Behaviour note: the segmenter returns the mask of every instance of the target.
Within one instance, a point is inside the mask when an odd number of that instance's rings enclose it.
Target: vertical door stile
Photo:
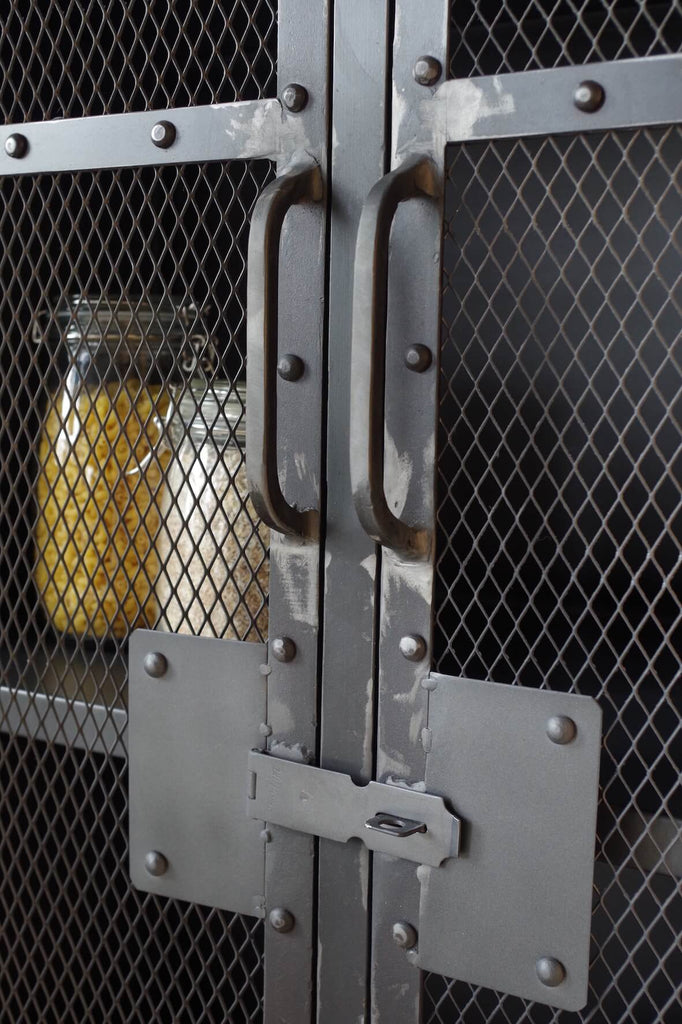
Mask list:
[[[282,485],[288,502],[301,508],[320,507],[323,466],[321,435],[325,281],[325,241],[328,117],[328,4],[298,0],[280,0],[278,7],[278,96],[291,84],[303,86],[309,97],[301,111],[288,111],[283,104],[282,116],[296,141],[293,155],[278,163],[277,172],[282,175],[295,159],[319,162],[326,191],[321,203],[297,205],[288,212],[282,230],[280,245],[278,352],[298,356],[304,363],[303,376],[295,382],[278,379],[278,458]],[[315,759],[317,738],[317,688],[319,624],[319,539],[303,540],[272,531],[270,554],[270,641],[267,672],[267,747],[275,757]],[[312,1019],[314,1000],[314,941],[315,838],[272,825],[263,830],[266,842],[265,897],[267,914],[278,908],[288,910],[296,922],[290,931],[277,931],[266,917],[264,1011],[264,1024],[304,1024]],[[288,637],[295,643],[295,655],[291,661],[280,661],[272,655],[274,639]]]
[[[426,527],[432,538],[428,558],[409,560],[386,548],[382,550],[378,644],[378,716],[376,780],[423,789],[428,735],[426,728],[428,693],[420,684],[428,673],[431,655],[435,467],[435,442],[437,415],[437,372],[440,320],[440,259],[442,220],[441,196],[408,200],[398,207],[390,239],[385,392],[385,489],[391,511],[410,526]],[[420,882],[418,865],[377,853],[374,859],[372,906],[372,1020],[401,1024],[416,1024],[420,1018],[421,983],[413,949],[404,949],[402,930],[394,936],[394,925],[404,922],[418,930]],[[393,101],[391,135],[391,170],[397,169],[418,147],[420,104],[428,99],[446,76],[449,5],[446,1],[427,5],[401,0],[396,5],[393,56]],[[404,360],[408,349],[419,344],[431,350],[431,364],[422,372],[411,371]],[[419,84],[416,63],[419,57],[429,57],[440,63],[443,72],[430,85]],[[426,153],[437,165],[437,176],[442,183],[443,153]],[[422,638],[423,643],[410,653],[410,637]]]
[[[374,676],[374,601],[376,549],[358,522],[351,498],[348,457],[350,394],[351,303],[356,235],[362,204],[369,190],[386,170],[385,101],[388,52],[388,4],[355,0],[337,0],[334,6],[333,70],[334,74],[331,179],[334,194],[330,239],[328,452],[327,533],[325,551],[324,640],[322,667],[321,742],[320,767],[350,773],[357,782],[368,782],[373,776]],[[319,886],[318,1021],[322,1024],[340,1024],[367,1019],[369,943],[370,854],[358,839],[344,845],[321,839],[319,850]]]

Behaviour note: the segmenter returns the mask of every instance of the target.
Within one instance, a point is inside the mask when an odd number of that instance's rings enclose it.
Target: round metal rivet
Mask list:
[[[411,661],[420,661],[425,657],[427,650],[427,644],[423,637],[415,634],[409,634],[401,638],[399,642],[399,649],[404,658]]]
[[[156,678],[160,678],[164,676],[168,667],[168,663],[166,658],[161,652],[149,652],[144,656],[143,666],[146,673],[151,677]]]
[[[413,926],[406,922],[400,921],[393,924],[392,929],[392,939],[399,948],[407,950],[413,949],[416,945],[418,940],[417,932]]]
[[[28,149],[28,141],[26,137],[19,133],[12,133],[5,141],[4,145],[5,153],[10,157],[19,159],[25,156]]]
[[[144,864],[146,872],[156,878],[165,874],[168,868],[168,861],[164,855],[158,851],[152,850],[145,855]]]
[[[266,844],[272,842],[272,833],[267,829],[263,829],[260,833],[260,837],[262,842]]]
[[[308,93],[304,86],[296,83],[290,83],[284,87],[281,96],[282,102],[286,109],[293,113],[297,113],[304,109],[307,104],[309,97]]]
[[[603,87],[597,82],[591,80],[587,80],[580,83],[574,93],[574,105],[582,111],[590,113],[595,112],[604,104],[605,94]]]
[[[275,638],[271,641],[270,646],[271,651],[276,660],[286,663],[292,661],[296,655],[297,648],[295,642],[290,638],[285,636]]]
[[[562,963],[556,959],[551,957],[542,957],[536,961],[536,973],[538,978],[542,984],[548,987],[556,987],[563,983],[566,977],[566,971]]]
[[[292,354],[285,354],[279,360],[277,366],[277,370],[280,377],[284,380],[294,382],[299,380],[303,376],[305,365],[302,359],[296,355]]]
[[[271,736],[273,731],[272,726],[267,723],[260,723],[259,728],[259,732],[262,736],[267,737]]]
[[[280,933],[284,933],[289,932],[293,929],[295,922],[294,916],[287,910],[283,908],[274,908],[269,915],[269,923],[274,930]]]
[[[570,743],[574,740],[577,733],[577,728],[574,721],[567,716],[559,715],[551,717],[547,722],[546,731],[547,735],[552,742],[561,745]]]
[[[442,75],[442,66],[439,60],[431,56],[426,55],[418,58],[414,64],[413,73],[414,78],[417,83],[424,86],[431,86],[435,84]]]
[[[160,148],[168,148],[173,144],[176,138],[176,128],[172,123],[166,120],[162,120],[154,125],[151,131],[151,138],[154,145]]]
[[[405,354],[404,361],[406,367],[414,372],[421,373],[430,367],[432,360],[432,351],[426,346],[419,343],[408,348]]]

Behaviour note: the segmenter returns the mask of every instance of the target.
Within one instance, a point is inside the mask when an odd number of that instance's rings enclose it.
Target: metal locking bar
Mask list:
[[[351,776],[253,751],[249,755],[249,786],[247,804],[247,816],[308,834],[343,842],[359,837],[368,848],[418,863],[438,867],[443,861],[459,855],[461,821],[448,810],[442,797],[403,786],[372,782],[364,786],[355,784]]]

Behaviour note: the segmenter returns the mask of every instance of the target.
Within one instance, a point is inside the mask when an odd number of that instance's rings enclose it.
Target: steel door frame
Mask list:
[[[281,175],[298,159],[317,163],[326,182],[328,143],[329,33],[328,4],[278,0],[277,95],[291,82],[305,86],[307,102],[290,109],[278,98],[188,108],[40,122],[5,127],[1,141],[18,129],[28,140],[27,150],[18,160],[2,149],[0,174],[13,176],[55,172],[268,158],[276,162]],[[287,474],[287,501],[309,509],[323,499],[324,457],[320,432],[325,384],[326,201],[316,208],[295,208],[286,219],[280,238],[281,277],[278,300],[279,351],[301,354],[307,367],[303,379],[295,385],[278,380],[278,408],[281,443],[278,459],[297,469]],[[317,741],[320,540],[272,534],[270,554],[270,640],[287,636],[295,642],[295,664],[269,657],[262,669],[268,688],[267,744],[277,746],[281,755],[302,744],[315,756]],[[274,827],[264,832],[267,907],[286,906],[295,917],[296,929],[287,935],[268,927],[265,934],[264,1020],[297,1022],[312,1018],[314,999],[313,962],[316,932],[314,839]],[[0,700],[9,715],[12,733],[107,754],[125,754],[126,711],[2,686]],[[176,129],[168,149],[151,144],[150,131],[165,113]]]
[[[414,78],[415,61],[426,54],[447,67],[449,3],[399,0],[368,5],[360,0],[335,0],[333,28],[326,23],[328,5],[280,0],[279,93],[288,82],[303,83],[311,99],[303,112],[285,114],[276,99],[174,112],[180,124],[201,134],[195,144],[140,154],[158,112],[89,119],[87,141],[81,133],[84,125],[66,122],[23,126],[29,137],[55,147],[44,159],[36,145],[25,165],[4,161],[3,174],[112,166],[112,132],[120,133],[114,166],[260,157],[280,159],[280,172],[301,151],[318,162],[334,196],[328,212],[295,211],[285,224],[281,240],[280,351],[298,352],[303,334],[309,372],[306,394],[279,384],[283,432],[309,438],[308,469],[287,483],[289,501],[306,504],[317,489],[327,533],[324,543],[277,536],[271,544],[271,637],[291,637],[297,646],[294,662],[268,658],[268,747],[306,746],[321,766],[354,775],[355,779],[422,783],[425,770],[425,697],[420,683],[429,670],[433,611],[433,544],[428,559],[410,560],[378,547],[363,531],[352,505],[347,450],[354,426],[350,403],[358,383],[350,375],[351,321],[350,296],[357,227],[362,205],[375,182],[416,154],[428,156],[442,179],[445,144],[473,140],[666,123],[681,116],[672,89],[661,92],[661,74],[680,65],[673,57],[589,66],[624,103],[593,114],[557,108],[553,86],[570,91],[581,69],[573,68],[423,85]],[[296,1024],[316,1018],[322,1024],[370,1019],[417,1024],[421,1014],[421,985],[416,955],[398,948],[390,939],[395,921],[419,922],[419,884],[414,865],[378,854],[373,858],[362,845],[320,841],[317,861],[315,839],[274,826],[266,831],[266,896],[268,907],[285,905],[297,921],[293,932],[266,929],[265,1021]],[[421,374],[407,371],[400,356],[415,342],[439,350],[442,210],[439,199],[418,198],[399,208],[391,239],[388,347],[393,356],[386,369],[387,466],[384,485],[408,525],[435,530],[434,484],[437,395],[437,358]],[[26,712],[16,719],[16,733],[36,735],[39,729],[61,742],[68,738],[93,750],[103,734],[92,737],[78,725],[93,716],[103,728],[123,714],[46,696],[30,701],[20,696]],[[635,94],[619,86],[630,82],[635,65],[645,84]],[[54,719],[32,722],[33,714],[50,707]],[[317,443],[327,393],[326,429]],[[282,118],[291,131],[282,152]],[[422,637],[426,646],[403,644],[408,637]],[[328,362],[323,352],[328,320]],[[285,459],[300,454],[285,445]],[[323,599],[323,629],[319,630],[319,608]],[[515,99],[505,108],[500,92]]]
[[[446,67],[449,4],[420,5],[408,0],[397,0],[392,72],[393,107],[391,171],[399,168],[412,154],[423,153],[434,162],[442,179],[446,144],[485,139],[593,131],[672,123],[682,119],[679,91],[680,57],[655,57],[504,75],[419,86],[415,80],[415,62],[427,53]],[[386,437],[394,436],[397,458],[387,464],[385,484],[400,489],[401,458],[411,467],[409,489],[399,494],[405,522],[435,533],[434,478],[437,414],[437,376],[435,365],[422,374],[406,374],[398,365],[399,355],[418,341],[437,353],[440,346],[441,240],[442,210],[422,198],[400,206],[391,235],[390,282],[399,282],[392,295],[389,282],[388,351],[386,399]],[[426,703],[420,681],[429,669],[433,622],[434,547],[421,563],[382,548],[378,643],[377,781],[398,777],[408,784],[419,784],[424,779]],[[377,853],[372,860],[372,1019],[417,1024],[421,1014],[421,980],[416,967],[418,956],[391,943],[391,924],[404,919],[418,928],[420,883],[412,866]],[[592,113],[575,108],[572,95],[582,78],[595,78],[604,85],[611,102],[603,110]],[[400,655],[400,637],[417,635],[426,641],[423,657],[415,663]]]

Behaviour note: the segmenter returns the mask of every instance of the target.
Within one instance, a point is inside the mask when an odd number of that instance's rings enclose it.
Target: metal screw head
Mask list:
[[[401,638],[399,642],[399,648],[401,653],[407,660],[416,662],[421,660],[425,657],[427,649],[427,645],[424,638],[415,634],[409,634]]]
[[[399,948],[407,950],[413,949],[416,945],[418,940],[417,932],[413,926],[406,922],[400,921],[393,924],[392,929],[392,939]]]
[[[582,111],[592,113],[600,109],[604,102],[605,94],[603,87],[597,82],[590,80],[585,80],[579,84],[574,93],[573,100],[576,107]]]
[[[432,354],[430,349],[426,346],[422,344],[416,344],[407,348],[404,358],[405,367],[420,374],[430,367],[432,360]]]
[[[308,93],[304,86],[296,83],[290,83],[283,88],[281,98],[284,107],[291,112],[296,113],[302,111],[307,104],[309,97]]]
[[[152,850],[145,855],[144,864],[146,872],[156,878],[165,874],[168,868],[168,862],[165,856],[158,851]]]
[[[269,923],[274,930],[280,933],[285,933],[289,932],[294,928],[295,920],[294,916],[287,910],[283,908],[274,908],[269,915]]]
[[[285,354],[278,360],[277,369],[279,375],[283,380],[293,382],[297,381],[303,376],[305,365],[302,359],[296,355],[292,354]]]
[[[552,717],[547,721],[546,732],[548,737],[553,743],[562,745],[570,743],[573,741],[577,733],[577,728],[574,721],[567,716],[557,715]]]
[[[296,655],[297,650],[295,642],[289,637],[284,636],[275,638],[271,641],[270,646],[271,651],[276,660],[286,663],[292,661]]]
[[[4,146],[5,152],[8,156],[19,159],[25,156],[28,149],[28,141],[26,137],[19,133],[12,133],[5,141]]]
[[[168,666],[167,660],[164,655],[159,652],[149,652],[144,656],[143,666],[146,674],[153,678],[160,678],[164,676],[167,670]]]
[[[556,987],[563,983],[566,977],[566,971],[562,963],[556,959],[551,957],[540,957],[536,963],[536,973],[538,978],[542,984],[548,987]]]
[[[413,77],[418,84],[425,86],[431,86],[435,84],[442,75],[442,66],[439,60],[432,56],[425,55],[417,58],[413,70]]]
[[[174,142],[176,138],[176,128],[172,123],[166,120],[162,120],[155,124],[151,131],[151,139],[155,146],[162,148],[169,148]]]

